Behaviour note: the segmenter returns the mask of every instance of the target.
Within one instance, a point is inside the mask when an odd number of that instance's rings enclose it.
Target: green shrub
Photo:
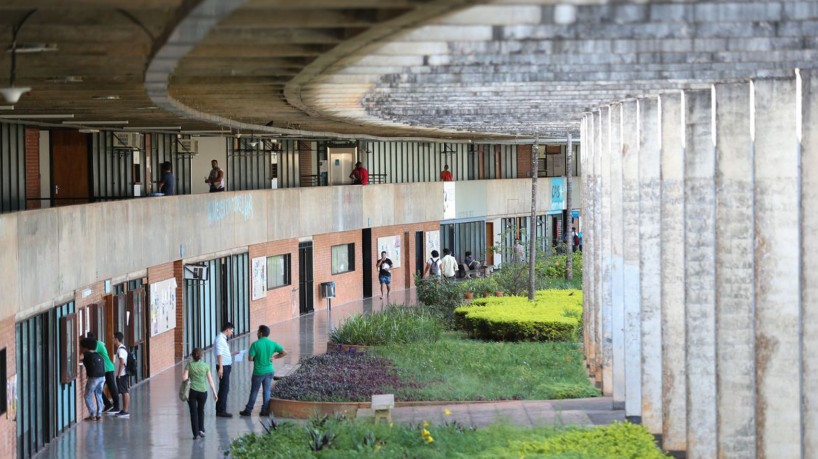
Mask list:
[[[417,288],[418,300],[424,305],[423,309],[443,323],[448,328],[453,329],[454,325],[453,316],[454,309],[461,305],[464,298],[461,283],[450,280],[445,280],[439,277],[432,277],[425,279],[415,276],[415,284]]]
[[[533,302],[524,297],[489,297],[474,300],[470,306],[463,306],[455,310],[455,324],[457,328],[467,331],[473,336],[482,339],[506,341],[575,341],[578,337],[582,313],[582,292],[578,290],[545,290],[537,292]]]
[[[577,430],[568,432],[564,434],[547,438],[542,441],[522,442],[515,445],[521,457],[526,456],[545,456],[549,457],[572,453],[585,454],[601,458],[622,458],[661,459],[667,457],[656,447],[653,436],[642,427],[626,422],[587,430]]]
[[[439,340],[443,327],[430,312],[422,308],[414,307],[401,307],[390,305],[382,311],[367,315],[355,315],[348,318],[330,333],[330,341],[336,343],[371,346],[393,344],[404,344],[418,342],[433,342]]]

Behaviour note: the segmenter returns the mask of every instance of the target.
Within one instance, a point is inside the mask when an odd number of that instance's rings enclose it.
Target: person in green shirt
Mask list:
[[[207,400],[207,387],[205,383],[208,383],[213,394],[214,401],[218,401],[218,398],[210,370],[210,366],[206,363],[201,361],[202,356],[202,352],[201,348],[195,348],[192,352],[192,361],[186,365],[183,375],[183,380],[190,379],[190,386],[188,402],[191,419],[191,426],[194,440],[205,436],[204,423],[204,406]]]
[[[109,415],[116,415],[120,410],[118,387],[114,373],[115,369],[114,365],[108,354],[108,352],[104,342],[98,340],[94,333],[90,332],[85,337],[95,340],[96,344],[95,351],[103,358],[105,374],[105,384],[111,397],[110,401],[103,393],[103,397],[104,408],[103,412]]]
[[[263,385],[263,403],[261,413],[262,417],[269,415],[270,389],[273,380],[274,370],[272,360],[283,357],[288,354],[281,345],[269,339],[270,329],[264,325],[260,325],[257,334],[258,340],[252,344],[249,350],[248,355],[249,360],[254,362],[251,386],[251,393],[247,404],[244,410],[240,412],[240,416],[250,416],[254,405],[257,399],[259,388]]]

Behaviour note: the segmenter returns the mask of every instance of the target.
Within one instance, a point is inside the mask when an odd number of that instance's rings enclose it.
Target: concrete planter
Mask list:
[[[350,418],[355,418],[359,408],[368,408],[371,403],[365,402],[321,402],[301,401],[273,398],[270,403],[274,415],[281,418],[308,419],[315,416],[321,416],[326,415],[331,416],[337,414],[344,414]]]
[[[327,342],[327,353],[334,352],[355,352],[365,350],[369,348],[369,346],[363,345],[354,345],[339,343],[331,342]]]

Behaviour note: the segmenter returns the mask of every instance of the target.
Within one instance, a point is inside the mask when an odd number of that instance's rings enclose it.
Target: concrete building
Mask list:
[[[0,408],[0,456],[29,457],[84,416],[75,353],[77,335],[93,330],[107,341],[118,328],[141,358],[140,380],[176,364],[194,347],[208,345],[222,320],[233,320],[239,332],[325,307],[319,283],[334,280],[339,302],[371,295],[371,255],[383,245],[400,254],[395,287],[407,286],[433,244],[482,253],[506,232],[529,224],[533,143],[540,138],[538,165],[547,184],[539,187],[538,237],[557,238],[570,218],[584,233],[585,346],[590,371],[617,407],[660,437],[663,448],[693,457],[818,458],[818,407],[812,395],[818,380],[816,309],[815,203],[818,34],[818,1],[522,1],[224,0],[115,2],[91,0],[69,5],[54,1],[12,1],[0,6],[0,33],[10,44],[0,63],[11,75],[0,113],[0,268],[8,290],[0,299],[0,374],[5,391]],[[177,196],[134,199],[154,192],[166,160],[176,173]],[[227,172],[227,193],[207,194],[204,181],[215,158]],[[358,159],[369,167],[372,185],[347,186],[347,173]],[[578,166],[566,174],[566,138],[579,139]],[[566,207],[564,175],[572,176],[574,210]],[[438,181],[444,164],[451,165],[455,182]]]

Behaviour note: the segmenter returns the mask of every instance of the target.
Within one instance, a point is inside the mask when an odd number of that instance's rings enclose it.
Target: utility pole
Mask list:
[[[566,184],[566,204],[568,215],[566,228],[563,229],[567,232],[573,227],[572,204],[571,196],[572,194],[573,158],[573,153],[572,136],[569,132],[567,135],[567,147],[566,151],[567,159]],[[566,260],[566,280],[573,280],[573,233],[570,233],[566,250],[567,257]]]
[[[529,283],[528,296],[529,300],[534,300],[535,292],[535,267],[536,245],[536,217],[537,195],[538,163],[539,157],[538,134],[532,149],[532,187],[531,208],[529,238]]]

